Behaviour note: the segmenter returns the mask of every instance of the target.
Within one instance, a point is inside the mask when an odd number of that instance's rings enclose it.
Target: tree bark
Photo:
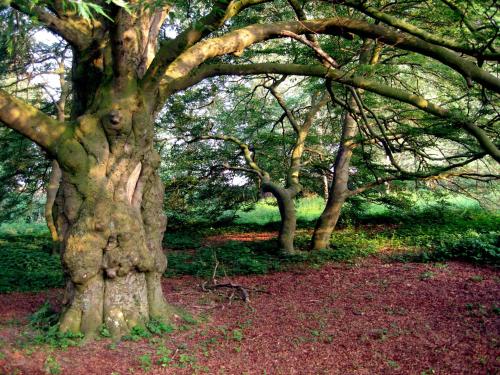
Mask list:
[[[161,277],[167,266],[166,258],[162,249],[162,238],[167,223],[163,211],[163,185],[156,170],[160,161],[159,156],[153,148],[152,125],[153,118],[139,93],[132,95],[118,95],[119,99],[114,100],[115,92],[106,92],[107,102],[93,114],[85,115],[78,118],[74,137],[61,142],[58,151],[58,161],[62,171],[61,183],[56,201],[58,234],[61,241],[61,255],[64,269],[68,278],[63,314],[60,323],[60,331],[83,332],[87,337],[94,335],[104,323],[113,336],[118,338],[130,331],[133,326],[146,324],[152,317],[168,322],[174,310],[165,301],[161,286]]]
[[[278,204],[281,220],[278,238],[278,243],[280,251],[287,254],[291,254],[295,253],[294,242],[296,227],[296,212],[293,199],[296,194],[288,189],[283,188],[271,182],[262,182],[262,191],[272,193]]]
[[[311,246],[313,250],[328,248],[331,234],[334,230],[340,216],[342,206],[347,198],[349,193],[348,186],[350,162],[355,144],[353,138],[357,133],[357,125],[355,120],[348,111],[345,116],[342,132],[340,147],[337,154],[334,166],[334,174],[327,202],[325,208],[317,222],[313,233]],[[354,98],[350,98],[350,104],[351,108],[355,108],[356,104]]]

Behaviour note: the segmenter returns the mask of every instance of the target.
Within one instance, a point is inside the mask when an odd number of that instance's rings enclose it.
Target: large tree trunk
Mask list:
[[[166,9],[159,8],[153,15],[146,11],[131,15],[122,9],[118,10],[113,24],[108,31],[109,43],[88,44],[86,48],[74,48],[72,76],[73,99],[70,126],[51,149],[58,162],[62,172],[60,188],[56,199],[58,236],[61,242],[61,258],[67,277],[67,286],[60,326],[61,331],[81,332],[88,336],[95,334],[104,324],[114,337],[119,337],[137,325],[144,325],[153,317],[167,322],[173,314],[173,308],[167,304],[162,292],[161,278],[168,264],[162,249],[162,240],[167,221],[163,212],[163,185],[157,172],[161,159],[153,147],[154,131],[154,115],[157,99],[153,91],[145,91],[142,79],[146,68],[152,60],[160,27],[167,14]]]
[[[75,132],[77,143],[73,137],[62,143],[59,162],[62,172],[61,184],[56,202],[58,210],[58,230],[62,245],[61,254],[64,268],[68,277],[64,309],[60,327],[61,331],[82,332],[90,336],[96,333],[101,325],[105,324],[114,337],[119,337],[137,325],[143,325],[152,317],[168,321],[173,309],[165,302],[161,286],[161,277],[167,266],[161,243],[166,224],[166,219],[163,212],[163,185],[156,170],[159,165],[159,156],[153,148],[152,129],[152,117],[143,107],[138,97],[126,98],[98,111],[105,116],[85,115],[80,117]]]
[[[296,213],[293,199],[296,194],[289,190],[281,187],[271,182],[262,182],[262,191],[272,193],[277,201],[281,219],[280,228],[278,238],[278,243],[280,251],[287,254],[291,254],[295,253],[294,244],[294,240],[296,229]]]

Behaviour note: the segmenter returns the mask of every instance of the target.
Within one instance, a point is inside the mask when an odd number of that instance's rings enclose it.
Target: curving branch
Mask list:
[[[16,131],[30,139],[53,155],[56,154],[57,143],[69,128],[65,123],[56,120],[45,114],[34,107],[12,96],[5,91],[0,89],[0,121],[10,128]]]
[[[476,139],[483,149],[500,163],[500,151],[484,130],[476,125],[464,115],[447,109],[433,103],[421,96],[362,77],[350,75],[338,69],[328,68],[318,65],[285,64],[273,63],[261,63],[259,64],[243,64],[239,65],[223,64],[206,65],[199,68],[187,76],[172,81],[170,88],[173,92],[185,89],[209,77],[224,75],[234,75],[279,74],[324,77],[340,83],[373,92],[385,97],[404,102],[435,116],[448,120],[452,125],[463,128]]]
[[[500,61],[500,51],[495,51],[491,53],[485,53],[481,50],[468,45],[463,44],[435,33],[431,33],[416,26],[402,19],[383,12],[363,1],[355,1],[345,1],[343,4],[359,11],[374,19],[406,32],[428,42],[444,47],[448,48],[457,52],[473,56],[481,60]],[[441,0],[449,5],[453,1],[445,0]]]
[[[168,91],[168,86],[172,81],[186,76],[193,70],[209,59],[230,53],[239,54],[246,48],[256,43],[281,36],[285,33],[303,34],[312,32],[320,34],[327,34],[344,36],[351,33],[402,49],[419,53],[439,61],[463,75],[467,81],[472,80],[500,94],[500,79],[480,68],[472,62],[460,56],[456,53],[446,48],[432,44],[414,36],[399,32],[385,26],[372,24],[364,21],[338,17],[326,19],[295,22],[283,22],[271,24],[253,25],[231,32],[223,36],[202,41],[187,50],[171,63],[165,74],[163,82],[164,90]]]
[[[60,17],[39,5],[34,5],[35,2],[23,0],[14,0],[10,2],[11,7],[31,17],[33,17],[43,24],[50,30],[64,39],[75,48],[82,50],[90,46],[91,45],[93,36],[92,23],[74,15],[65,15],[64,17]]]
[[[281,94],[276,90],[277,86],[278,85],[274,84],[266,88],[269,90],[269,91],[273,96],[282,109],[286,117],[292,126],[292,127],[296,134],[299,134],[300,132],[301,127],[298,122],[296,117],[288,107],[285,100]]]

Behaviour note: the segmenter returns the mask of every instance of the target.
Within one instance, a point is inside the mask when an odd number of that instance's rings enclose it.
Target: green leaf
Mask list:
[[[122,0],[108,0],[108,3],[111,3],[115,5],[124,9],[124,10],[130,14],[131,12],[129,5],[126,1]]]

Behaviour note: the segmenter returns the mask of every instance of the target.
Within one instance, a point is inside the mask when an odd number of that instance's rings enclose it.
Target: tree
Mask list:
[[[270,92],[284,112],[280,119],[286,118],[293,129],[293,139],[290,151],[283,155],[286,163],[284,184],[280,184],[280,178],[273,178],[271,173],[263,167],[256,156],[257,152],[255,144],[250,145],[236,136],[219,133],[214,133],[213,128],[210,134],[205,134],[198,136],[193,140],[216,140],[234,144],[238,147],[244,158],[246,167],[226,165],[224,168],[256,174],[258,176],[260,189],[265,193],[271,193],[277,201],[281,219],[278,241],[279,249],[285,253],[291,254],[295,252],[294,247],[294,241],[296,229],[296,213],[294,200],[303,188],[300,181],[300,175],[304,165],[303,155],[307,152],[306,140],[317,116],[329,100],[327,93],[323,91],[312,93],[310,101],[307,106],[307,111],[300,117],[300,110],[292,108],[288,105],[284,97],[278,90],[279,85],[285,81],[286,75],[279,80],[275,80],[269,85],[263,84],[264,88]],[[265,149],[267,153],[273,149]],[[268,126],[272,124],[268,122]]]
[[[153,317],[168,319],[174,313],[163,297],[160,280],[167,263],[160,244],[166,223],[162,208],[163,187],[157,171],[160,160],[154,145],[154,119],[170,96],[212,76],[271,73],[319,76],[404,102],[445,120],[468,133],[496,160],[500,160],[500,152],[491,137],[492,132],[458,110],[439,105],[411,92],[344,71],[341,66],[333,68],[310,63],[288,64],[270,58],[265,62],[234,65],[235,58],[250,46],[274,38],[286,38],[308,33],[327,34],[348,38],[358,35],[431,58],[464,76],[469,84],[482,86],[487,93],[500,91],[500,80],[488,71],[489,65],[480,67],[470,60],[498,61],[499,57],[491,37],[484,41],[478,37],[490,34],[491,28],[471,36],[472,43],[448,43],[430,38],[418,26],[413,28],[370,23],[353,17],[338,17],[331,14],[337,11],[331,4],[311,2],[310,11],[323,19],[292,21],[289,13],[282,13],[284,2],[265,0],[216,0],[209,6],[204,2],[191,3],[136,0],[127,2],[112,0],[91,2],[85,1],[42,0],[38,1],[13,0],[8,2],[14,11],[22,13],[66,41],[72,50],[71,95],[71,112],[67,120],[56,119],[4,90],[0,90],[0,121],[39,145],[61,167],[61,181],[54,207],[63,263],[68,279],[65,307],[60,324],[61,331],[80,331],[91,336],[105,323],[115,337]],[[169,24],[183,28],[173,39],[163,35]],[[165,23],[174,8],[184,17]],[[238,16],[246,9],[252,14],[248,17]],[[290,1],[300,18],[296,1]],[[280,9],[280,12],[262,12],[265,9]],[[254,6],[262,11],[251,13]],[[348,15],[342,6],[338,11]]]

